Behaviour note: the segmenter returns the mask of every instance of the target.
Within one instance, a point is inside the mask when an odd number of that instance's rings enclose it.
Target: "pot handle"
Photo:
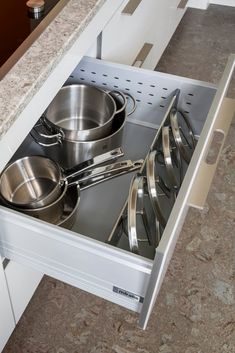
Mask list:
[[[123,156],[125,154],[124,153],[121,147],[114,149],[105,153],[101,154],[79,164],[69,169],[63,170],[63,174],[65,178],[65,179],[74,178],[80,176],[86,172],[105,163],[115,160],[118,158]]]
[[[123,101],[123,103],[120,109],[117,109],[116,102],[115,104],[116,108],[115,110],[115,114],[117,114],[121,112],[126,108],[127,102],[126,96],[120,91],[118,90],[111,90],[113,91],[108,91],[108,95],[109,93],[112,97],[112,95],[121,96],[121,97]]]
[[[88,187],[106,180],[111,178],[112,177],[117,177],[126,173],[129,173],[135,170],[137,170],[141,168],[143,164],[143,160],[140,160],[133,162],[130,160],[124,160],[126,161],[117,162],[106,165],[107,166],[98,167],[88,171],[89,172],[85,175],[73,181],[68,181],[68,186],[76,185],[77,184],[81,186],[82,185]]]
[[[134,110],[135,112],[137,106],[135,98],[130,94],[129,93],[125,93],[127,100],[129,99],[131,100],[133,105],[129,112],[127,112],[127,116],[129,116],[134,113]]]
[[[121,170],[114,172],[114,171],[109,173],[105,175],[101,175],[94,178],[89,182],[80,182],[78,183],[81,191],[91,187],[99,184],[103,182],[120,176],[123,175],[136,171],[138,171],[143,165],[143,160],[138,160],[133,162],[132,161],[132,166],[129,167],[131,168]]]
[[[137,106],[135,98],[129,93],[122,93],[121,91],[117,90],[112,90],[114,91],[109,91],[109,94],[114,95],[115,97],[115,95],[119,96],[120,95],[122,97],[123,101],[124,102],[122,107],[118,110],[116,110],[116,114],[121,112],[122,111],[126,108],[128,103],[128,99],[130,99],[131,100],[133,105],[129,112],[127,112],[127,116],[131,115],[136,109]]]
[[[37,136],[39,136],[39,138],[44,138],[49,140],[56,139],[58,140],[56,142],[48,143],[44,143],[40,141],[31,133],[30,133],[35,142],[44,147],[49,147],[61,144],[64,137],[64,134],[62,130],[58,128],[58,132],[54,133],[57,130],[55,129],[54,128],[55,131],[53,131],[52,127],[47,124],[45,116],[43,116],[39,119],[39,123],[38,123],[33,127],[33,131],[36,132]],[[41,132],[40,133],[37,129],[37,127],[42,126],[51,134],[45,134]]]

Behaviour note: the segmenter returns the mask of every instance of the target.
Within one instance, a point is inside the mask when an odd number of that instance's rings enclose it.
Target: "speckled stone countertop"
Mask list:
[[[22,57],[0,82],[0,139],[2,138],[26,106],[31,99],[39,89],[52,71],[68,50],[80,36],[84,30],[107,0],[70,0],[57,16]]]

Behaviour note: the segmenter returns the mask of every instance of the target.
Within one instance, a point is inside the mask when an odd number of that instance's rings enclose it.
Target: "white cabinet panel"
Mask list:
[[[104,30],[103,35],[102,59],[106,60],[131,65],[134,63],[137,55],[146,42],[153,45],[153,46],[146,58],[146,60],[140,65],[145,68],[154,69],[157,63],[170,40],[170,39],[178,25],[186,9],[178,8],[179,0],[142,0],[131,16],[122,12],[124,6],[119,10]]]
[[[231,6],[235,7],[235,0],[210,0],[208,1],[212,4],[216,4],[226,6]]]
[[[189,0],[187,4],[188,7],[197,8],[201,9],[206,10],[209,5],[210,1],[208,0]]]
[[[160,59],[170,40],[181,20],[186,10],[187,9],[177,8],[178,0],[176,1],[164,1],[163,5],[155,8],[155,9],[151,14],[148,19],[152,24],[147,34],[145,41],[153,44],[153,48],[150,53],[146,58],[142,66],[143,68],[150,69],[155,69],[157,63]],[[154,3],[156,7],[158,1]]]
[[[42,277],[42,273],[35,271],[30,268],[23,266],[12,261],[10,261],[7,266],[5,270],[5,274],[8,286],[10,296],[13,310],[15,319],[17,323],[25,309],[32,296],[38,285]]]
[[[235,0],[189,0],[187,4],[188,7],[197,8],[206,10],[208,8],[209,4],[215,4],[225,6],[231,6],[235,7]]]
[[[0,351],[2,350],[11,334],[15,326],[15,323],[12,310],[11,305],[10,299],[7,286],[3,268],[1,261],[0,263]]]

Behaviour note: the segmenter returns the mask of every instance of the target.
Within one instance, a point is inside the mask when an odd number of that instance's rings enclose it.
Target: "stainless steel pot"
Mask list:
[[[18,159],[7,166],[0,176],[0,193],[5,200],[7,202],[16,207],[33,208],[43,207],[54,202],[61,194],[62,186],[66,185],[69,179],[80,176],[85,172],[92,169],[97,166],[117,158],[123,156],[123,152],[120,147],[109,152],[100,155],[81,164],[76,165],[74,168],[67,170],[62,170],[58,163],[55,162],[49,158],[42,156],[28,156]]]
[[[75,185],[72,185],[72,186],[68,188],[66,193],[64,197],[64,203],[62,211],[57,221],[57,225],[67,229],[71,229],[73,226],[76,220],[77,216],[77,210],[79,206],[80,200],[80,188]]]
[[[49,153],[61,164],[65,168],[70,168],[75,165],[95,156],[118,147],[122,145],[123,130],[124,128],[126,118],[124,113],[121,118],[115,118],[112,134],[104,138],[98,140],[92,141],[83,141],[79,142],[64,140],[61,145],[51,149]]]
[[[143,164],[143,160],[139,160],[135,162],[132,162],[128,160],[111,164],[107,166],[96,168],[89,172],[89,174],[78,180],[71,182],[65,181],[65,182],[61,189],[61,193],[54,202],[42,207],[36,208],[19,208],[8,204],[1,198],[2,203],[9,206],[13,209],[20,212],[47,222],[65,227],[72,226],[76,216],[74,214],[78,207],[80,196],[80,188],[85,189],[124,174],[135,171],[141,168]],[[72,208],[71,203],[71,197],[74,200],[72,201],[75,209]],[[71,196],[72,191],[76,194]],[[71,204],[68,205],[67,202]]]
[[[110,134],[112,127],[113,119],[116,114],[124,110],[127,102],[125,96],[120,92],[117,93],[123,97],[123,105],[118,109],[112,96],[107,92],[93,86],[79,84],[75,84],[62,87],[48,107],[45,113],[45,122],[53,127],[59,128],[61,134],[65,139],[75,141],[90,141],[99,139]]]
[[[98,140],[90,141],[82,141],[78,142],[65,139],[62,140],[60,144],[56,143],[49,144],[42,142],[42,136],[39,136],[38,131],[38,127],[36,127],[32,130],[31,135],[37,143],[46,149],[46,153],[49,157],[53,159],[58,163],[64,168],[71,168],[77,164],[92,158],[95,156],[111,150],[121,146],[122,142],[123,130],[125,124],[126,118],[125,112],[122,112],[116,115],[113,122],[112,133],[108,136]]]
[[[128,96],[132,102],[129,113],[125,110],[124,110],[114,116],[111,133],[107,136],[93,141],[74,141],[62,138],[60,133],[49,126],[46,127],[40,120],[31,132],[32,138],[42,147],[46,149],[46,154],[56,161],[64,168],[71,168],[75,165],[93,157],[97,155],[121,146],[124,126],[125,125],[126,117],[133,113],[136,108],[136,103],[133,97],[129,95]],[[115,101],[118,108],[122,107],[122,104],[119,99],[115,96]],[[48,143],[48,139],[50,139],[50,143]]]

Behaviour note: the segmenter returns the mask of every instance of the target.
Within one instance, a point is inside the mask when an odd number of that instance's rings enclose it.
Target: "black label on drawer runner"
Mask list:
[[[118,288],[120,287],[113,286],[113,292],[117,293],[118,294],[122,295],[138,302],[143,303],[144,299],[144,298],[140,296],[128,291],[124,289]]]

